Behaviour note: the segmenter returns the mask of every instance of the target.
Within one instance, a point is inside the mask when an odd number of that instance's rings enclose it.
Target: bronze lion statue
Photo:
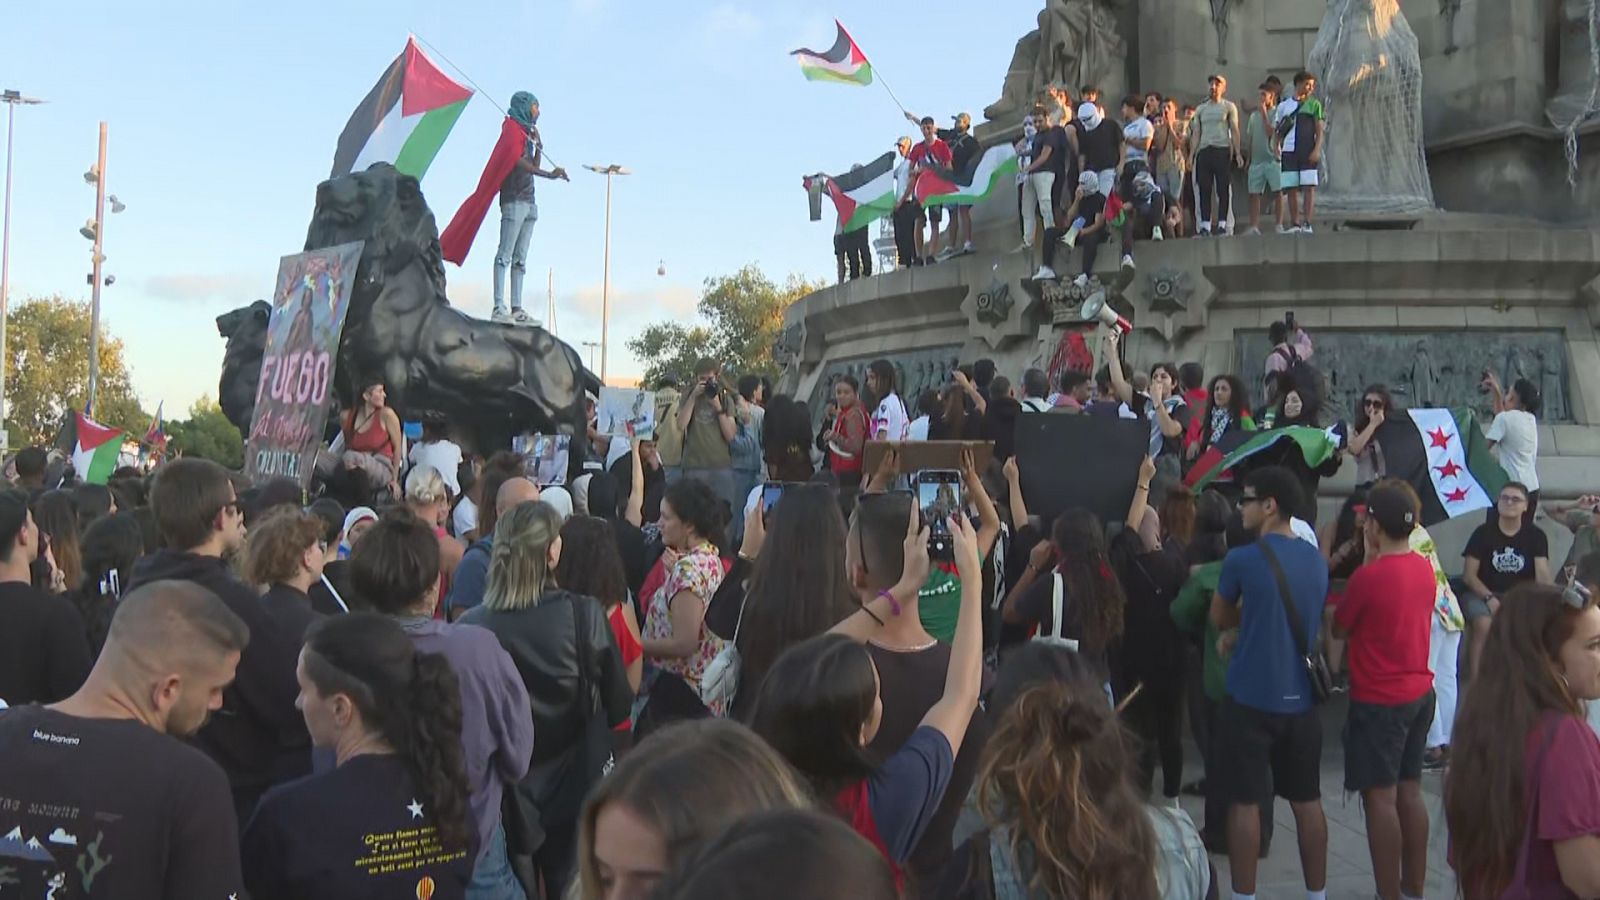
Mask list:
[[[583,367],[578,352],[543,329],[493,324],[467,316],[449,304],[435,221],[415,178],[399,174],[390,164],[378,163],[368,169],[320,183],[305,246],[308,251],[364,239],[364,247],[340,343],[334,389],[341,406],[350,406],[363,380],[382,379],[391,405],[408,421],[434,413],[449,418],[463,443],[486,453],[509,445],[510,436],[525,432],[582,434],[585,423],[584,392],[598,390],[598,380]],[[220,402],[226,415],[244,434],[249,432],[271,306],[259,301],[217,317],[219,333],[228,340],[219,388]],[[574,441],[575,465],[583,442]]]

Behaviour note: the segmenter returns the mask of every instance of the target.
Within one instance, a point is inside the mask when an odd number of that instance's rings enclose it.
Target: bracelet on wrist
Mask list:
[[[1143,490],[1147,491],[1150,489],[1150,485],[1148,483],[1144,484],[1140,484],[1137,486],[1139,490]]]

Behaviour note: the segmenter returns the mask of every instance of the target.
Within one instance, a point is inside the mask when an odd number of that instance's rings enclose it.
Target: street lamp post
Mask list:
[[[0,239],[0,452],[9,448],[9,432],[4,426],[6,408],[5,397],[5,375],[3,362],[6,344],[6,320],[9,298],[9,250],[14,119],[16,105],[35,105],[45,102],[39,99],[23,96],[19,91],[7,89],[0,93],[0,101],[8,105],[8,122],[7,129],[3,235]]]
[[[590,341],[583,341],[582,344],[588,352],[589,356],[589,364],[592,369],[594,365],[594,351],[602,346],[600,342]]]
[[[609,250],[610,236],[612,175],[631,175],[630,170],[617,164],[607,166],[585,165],[587,169],[606,176],[607,182],[602,299],[602,323],[600,371],[600,381],[604,385],[606,378],[608,355],[609,303]]]
[[[91,283],[91,327],[89,343],[89,380],[86,406],[91,413],[95,411],[95,405],[99,371],[98,349],[99,345],[100,300],[102,281],[104,219],[106,195],[106,167],[108,124],[102,120],[99,125],[98,159],[96,169],[96,206],[93,242]]]

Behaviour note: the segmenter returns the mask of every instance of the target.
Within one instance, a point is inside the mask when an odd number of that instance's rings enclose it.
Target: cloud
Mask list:
[[[214,301],[223,301],[245,305],[255,300],[269,297],[274,287],[270,281],[264,284],[257,277],[236,273],[211,274],[197,273],[177,273],[151,276],[144,281],[144,291],[155,298],[183,303],[196,303]]]

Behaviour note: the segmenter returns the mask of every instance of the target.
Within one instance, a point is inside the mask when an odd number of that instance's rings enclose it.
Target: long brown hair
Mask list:
[[[57,567],[62,573],[67,587],[79,585],[82,574],[81,549],[79,526],[75,507],[71,495],[66,491],[54,490],[41,495],[34,505],[33,514],[36,525],[41,533],[48,536],[51,549]]]
[[[1197,513],[1197,504],[1192,492],[1181,486],[1175,486],[1166,492],[1159,511],[1159,520],[1163,526],[1167,536],[1187,548],[1194,536]]]
[[[1455,727],[1452,742],[1452,761],[1445,781],[1443,810],[1454,847],[1455,866],[1462,895],[1470,900],[1501,897],[1513,876],[1527,826],[1524,783],[1526,748],[1542,717],[1549,713],[1582,717],[1584,711],[1554,667],[1561,647],[1574,633],[1576,621],[1594,601],[1580,609],[1565,602],[1560,587],[1527,583],[1508,592],[1494,622],[1481,658],[1482,674],[1475,675]]]
[[[1152,900],[1159,895],[1153,867],[1157,851],[1154,832],[1140,799],[1129,779],[1131,739],[1122,728],[1101,690],[1086,673],[1070,681],[1050,680],[1024,690],[1004,713],[986,745],[977,801],[990,827],[1009,826],[1012,859],[1032,861],[1022,872],[1032,895],[1100,900]]]
[[[1127,602],[1125,594],[1109,564],[1103,529],[1094,513],[1081,507],[1063,512],[1053,525],[1052,538],[1060,555],[1057,569],[1062,574],[1066,595],[1083,610],[1084,642],[1086,653],[1102,655],[1123,632]]]

